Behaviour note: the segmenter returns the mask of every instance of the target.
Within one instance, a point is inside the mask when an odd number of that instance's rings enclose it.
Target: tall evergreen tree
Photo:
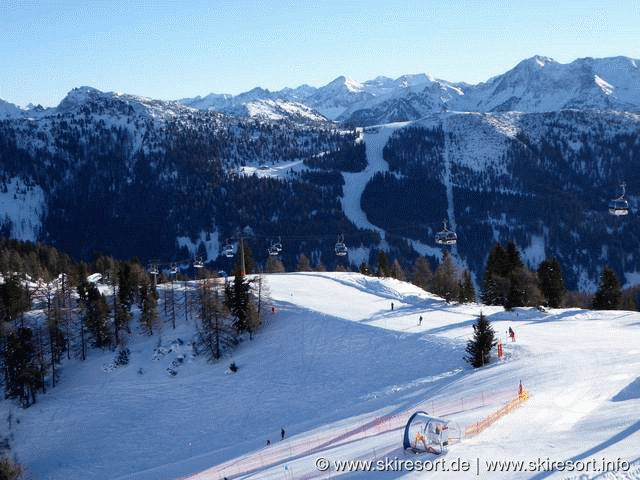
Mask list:
[[[109,309],[105,297],[99,291],[95,284],[90,283],[85,280],[78,285],[78,293],[83,304],[83,311],[84,325],[86,325],[88,331],[92,336],[95,346],[102,347],[109,345],[111,342],[108,318]]]
[[[389,272],[388,271],[389,269],[387,256],[383,250],[380,250],[378,254],[378,267],[377,276],[380,277],[387,277]]]
[[[466,269],[463,274],[463,278],[459,285],[459,299],[460,303],[468,303],[475,302],[476,300],[475,288],[474,288],[470,272]]]
[[[622,294],[620,283],[614,271],[609,266],[605,266],[601,275],[601,278],[598,290],[597,290],[593,299],[593,309],[598,310],[612,310],[619,309],[621,304]]]
[[[6,277],[0,287],[0,321],[10,322],[16,319],[19,314],[29,309],[28,291],[22,286],[22,282],[18,275],[13,274]]]
[[[394,259],[394,260],[391,266],[390,272],[390,276],[393,278],[398,279],[396,280],[406,281],[406,275],[398,259]]]
[[[251,328],[251,322],[250,285],[242,273],[240,266],[237,266],[234,275],[233,283],[228,281],[225,285],[225,305],[236,319],[234,325],[239,334]]]
[[[265,269],[266,273],[285,273],[285,268],[281,260],[275,256],[270,255],[266,262]]]
[[[301,253],[298,258],[297,266],[296,267],[296,271],[301,272],[307,272],[312,271],[311,265],[309,260],[304,253]]]
[[[44,384],[44,373],[39,362],[38,343],[32,330],[28,328],[19,328],[14,332],[10,333],[7,337],[4,355],[5,375],[5,388],[7,396],[19,399],[23,406],[27,407],[36,402],[36,393]]]
[[[497,243],[491,251],[488,258],[484,278],[482,292],[482,302],[488,305],[505,305],[509,287],[509,283],[506,277],[509,272],[509,265],[507,253],[501,244]]]
[[[494,330],[486,316],[481,313],[473,327],[473,338],[468,341],[466,349],[467,355],[465,359],[475,368],[483,366],[489,363],[491,358],[491,350],[496,343]]]
[[[145,332],[150,335],[153,335],[154,328],[158,328],[158,321],[157,302],[158,296],[153,284],[143,284],[140,288],[140,299],[141,307],[140,322]]]
[[[433,276],[433,272],[430,265],[428,260],[423,256],[418,256],[415,262],[413,270],[413,284],[427,291],[430,290]]]
[[[237,344],[237,340],[228,320],[228,311],[224,306],[220,293],[216,284],[209,280],[205,280],[199,287],[200,314],[201,324],[201,340],[211,360],[218,360],[227,349]]]
[[[23,470],[21,466],[17,463],[6,457],[2,457],[4,458],[0,458],[0,480],[19,480],[24,477],[22,477]]]
[[[458,289],[459,285],[457,279],[457,271],[453,263],[451,256],[446,249],[443,254],[442,260],[435,272],[432,281],[432,292],[437,295],[442,297],[448,302],[455,300],[459,297],[459,293]]]
[[[566,290],[564,283],[560,262],[554,258],[544,259],[539,266],[537,272],[541,293],[545,298],[548,306],[552,308],[558,308],[562,306]]]
[[[366,262],[362,262],[359,268],[359,272],[364,275],[371,275],[371,270],[369,266]]]

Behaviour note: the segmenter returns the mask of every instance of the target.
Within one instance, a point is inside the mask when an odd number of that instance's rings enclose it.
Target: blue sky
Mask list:
[[[212,1],[145,1],[141,0],[77,1],[0,0],[0,99],[23,106],[29,103],[56,106],[71,88],[87,85],[106,91],[120,91],[163,99],[177,99],[215,92],[236,94],[258,86],[272,90],[304,84],[322,86],[341,74],[361,82],[382,75],[395,78],[407,73],[428,73],[441,79],[479,83],[510,69],[520,61],[539,53],[565,64],[581,57],[627,56],[640,59],[640,10],[637,1],[512,0],[496,1],[469,0],[411,1],[346,0]]]

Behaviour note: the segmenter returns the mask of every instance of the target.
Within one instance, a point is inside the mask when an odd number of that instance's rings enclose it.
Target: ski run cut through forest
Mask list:
[[[184,311],[184,303],[177,302],[175,329],[163,306],[172,284],[158,284],[160,327],[152,336],[137,331],[136,310],[127,342],[128,364],[115,363],[118,351],[90,349],[86,361],[73,357],[62,362],[58,384],[25,410],[14,400],[0,400],[3,435],[9,436],[12,451],[30,478],[55,480],[84,479],[150,480],[175,479],[288,479],[353,478],[640,479],[640,312],[569,309],[504,308],[477,304],[451,304],[406,282],[351,273],[308,272],[263,275],[263,284],[269,293],[262,327],[215,363],[191,347],[197,330],[195,314]],[[443,455],[402,449],[406,420],[418,410],[447,421],[461,433]],[[493,351],[491,363],[475,370],[464,360],[465,349],[481,311],[491,323],[502,346],[502,360]],[[175,282],[172,294],[179,299],[196,290],[195,282]],[[44,311],[32,310],[25,315],[25,322],[43,321]],[[505,406],[519,398],[520,381],[529,398],[506,411]],[[111,288],[98,282],[99,289],[108,296]],[[506,335],[510,326],[515,332],[515,342]]]

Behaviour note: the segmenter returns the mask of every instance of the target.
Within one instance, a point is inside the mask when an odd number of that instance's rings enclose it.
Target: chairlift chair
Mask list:
[[[338,237],[338,241],[335,245],[335,254],[338,256],[343,256],[347,255],[348,251],[348,250],[344,242],[344,238],[342,234]]]
[[[199,257],[194,258],[193,267],[199,269],[199,268],[203,268],[204,266],[202,259]]]
[[[222,253],[228,258],[232,258],[234,256],[234,252],[233,245],[229,242],[228,242],[224,245]]]
[[[159,274],[159,270],[157,265],[155,264],[151,264],[149,269],[149,273],[152,275],[157,275]]]
[[[457,243],[457,234],[454,232],[447,229],[447,222],[446,218],[443,222],[444,227],[442,231],[436,233],[435,240],[437,244],[444,245],[453,245]]]
[[[619,197],[610,201],[608,205],[609,213],[615,216],[621,216],[628,215],[629,211],[629,206],[628,201],[624,199],[626,183],[621,184],[622,193]]]
[[[274,243],[273,246],[277,251],[279,254],[282,250],[282,248],[281,237],[279,237],[277,242]]]

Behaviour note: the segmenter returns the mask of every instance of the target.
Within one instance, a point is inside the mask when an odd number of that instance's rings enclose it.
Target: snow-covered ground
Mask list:
[[[450,305],[408,283],[350,273],[293,273],[266,276],[275,312],[269,310],[263,327],[252,340],[245,339],[232,356],[214,364],[192,354],[193,316],[184,321],[184,309],[178,308],[176,331],[166,321],[162,333],[149,338],[134,333],[128,341],[132,359],[127,367],[112,368],[115,352],[91,351],[87,361],[65,361],[60,383],[26,411],[7,400],[0,401],[4,430],[11,414],[11,442],[14,452],[35,479],[101,479],[344,478],[559,478],[640,479],[640,314],[622,311],[596,312],[572,309],[543,312],[531,308],[505,312],[501,308],[478,305]],[[411,412],[422,409],[464,426],[480,420],[515,396],[520,380],[532,395],[526,403],[478,435],[452,445],[445,456],[415,455],[401,451],[402,429]],[[463,360],[465,345],[478,312],[486,313],[502,341],[509,325],[517,332],[517,343],[505,342],[506,358],[474,371]],[[320,456],[332,462],[347,460],[393,460],[432,461],[430,472],[387,471],[338,473],[334,466],[322,473],[315,466]],[[528,472],[488,472],[488,461],[524,461]],[[546,472],[543,468],[552,462],[573,461],[584,471]],[[605,461],[629,462],[629,471],[603,474],[596,470]],[[442,466],[450,467],[468,461],[469,472],[440,471]],[[231,360],[240,368],[234,375],[227,371]],[[164,286],[160,286],[160,309],[163,313]],[[287,430],[284,440],[280,440],[280,428]],[[178,372],[170,377],[167,368]]]

